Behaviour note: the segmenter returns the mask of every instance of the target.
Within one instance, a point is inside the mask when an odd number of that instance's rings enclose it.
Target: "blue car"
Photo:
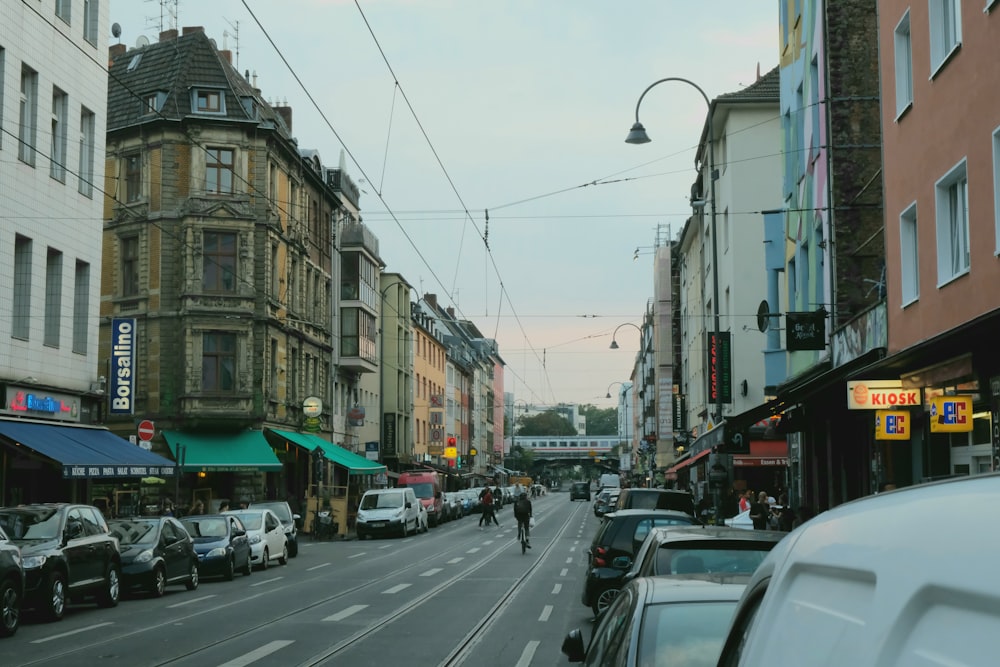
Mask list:
[[[200,576],[221,576],[228,581],[233,579],[235,571],[239,571],[245,576],[252,574],[251,550],[245,527],[238,517],[227,515],[198,515],[182,518],[181,522],[192,537],[199,564],[198,568]]]

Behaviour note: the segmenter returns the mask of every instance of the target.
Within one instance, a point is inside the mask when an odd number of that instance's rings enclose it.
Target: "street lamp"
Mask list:
[[[646,421],[647,414],[646,407],[646,395],[647,383],[645,375],[646,342],[643,329],[633,323],[627,322],[617,326],[612,335],[612,341],[609,349],[620,349],[615,337],[620,327],[629,326],[637,329],[640,335],[640,353],[638,370],[639,386],[638,396],[640,401],[639,443],[638,447],[640,451],[646,450],[648,452],[649,442],[648,438],[651,434],[646,433],[647,426]],[[651,470],[655,464],[655,444],[649,460],[653,463],[649,466]],[[648,485],[652,486],[652,474]],[[655,443],[655,435],[653,441]]]
[[[607,389],[607,393],[605,398],[608,399],[612,398],[611,394],[610,393],[610,388],[615,385],[620,385],[624,388],[626,385],[626,383],[618,381],[609,384]]]
[[[716,348],[721,345],[720,309],[719,296],[717,228],[716,219],[716,200],[715,187],[716,173],[714,161],[714,136],[712,107],[711,102],[702,88],[688,79],[679,77],[667,77],[654,82],[646,88],[640,96],[636,105],[635,121],[630,130],[625,141],[631,144],[643,144],[651,141],[639,119],[639,109],[643,99],[650,89],[664,82],[676,81],[688,84],[699,92],[708,106],[707,120],[710,188],[710,220],[712,243],[711,249],[713,284],[713,304],[714,326],[713,337]],[[723,407],[721,387],[716,383],[715,389],[716,401],[716,426],[723,418]]]

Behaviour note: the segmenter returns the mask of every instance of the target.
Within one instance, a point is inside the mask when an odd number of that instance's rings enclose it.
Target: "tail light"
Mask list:
[[[608,551],[607,547],[598,547],[594,550],[593,557],[593,562],[594,566],[601,567],[606,567],[607,563],[606,558]]]

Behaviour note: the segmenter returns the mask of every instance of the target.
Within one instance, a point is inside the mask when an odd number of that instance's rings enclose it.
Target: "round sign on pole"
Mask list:
[[[149,420],[142,420],[138,426],[138,436],[141,441],[151,441],[155,434],[155,430],[153,421]]]

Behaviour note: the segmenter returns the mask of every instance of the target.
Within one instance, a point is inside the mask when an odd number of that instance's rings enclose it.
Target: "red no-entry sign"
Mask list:
[[[138,426],[138,436],[141,441],[151,441],[155,434],[155,430],[153,421],[149,420],[142,420]]]

